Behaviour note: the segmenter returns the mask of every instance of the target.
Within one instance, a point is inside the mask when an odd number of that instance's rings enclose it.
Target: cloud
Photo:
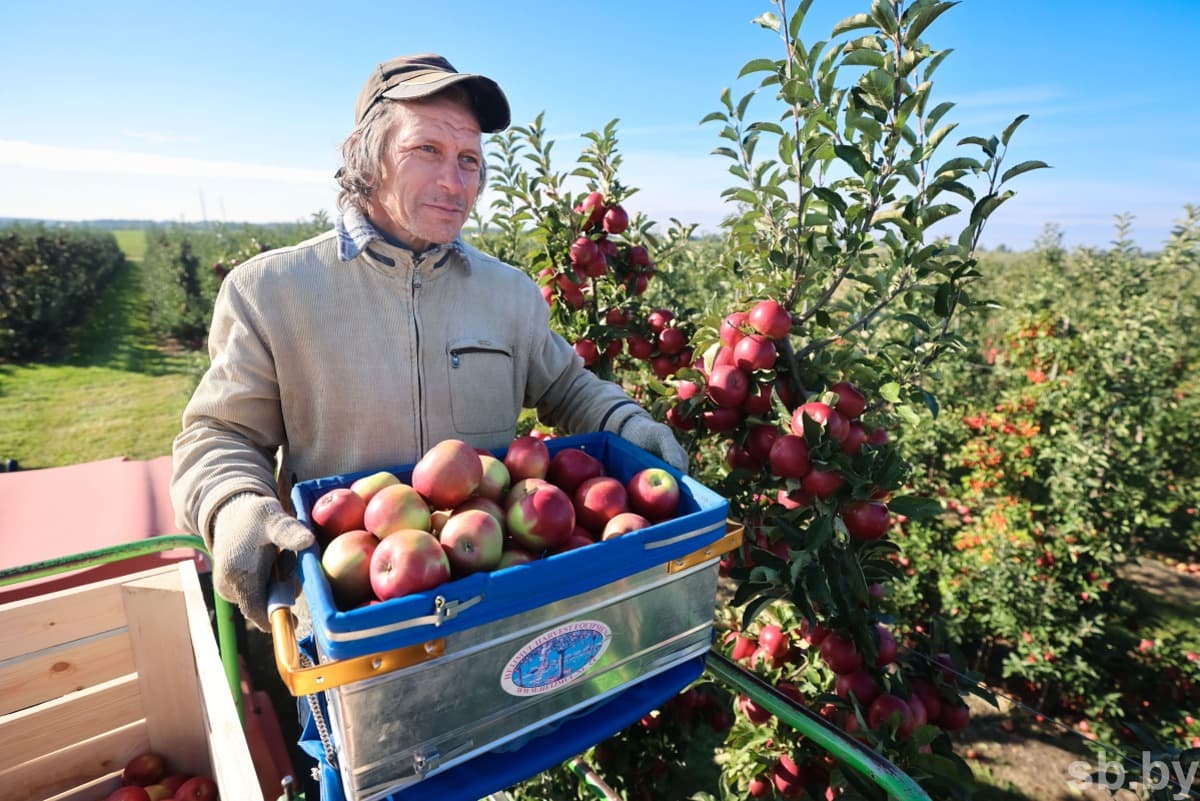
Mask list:
[[[132,139],[159,144],[187,144],[191,145],[198,144],[200,140],[197,136],[188,136],[165,132],[134,130],[126,130],[122,132],[125,137]]]
[[[133,152],[53,146],[13,140],[0,140],[0,165],[36,169],[84,173],[167,176],[183,178],[228,178],[262,180],[300,184],[329,184],[332,172],[327,169],[309,169],[224,161],[211,161],[202,159]]]

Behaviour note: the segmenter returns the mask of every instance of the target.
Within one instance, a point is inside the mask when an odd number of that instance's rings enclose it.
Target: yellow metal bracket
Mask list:
[[[667,565],[668,573],[676,573],[725,554],[739,547],[743,543],[744,526],[728,520],[726,534],[720,539],[705,547],[677,559],[671,560]]]
[[[445,639],[441,638],[393,650],[306,667],[301,665],[299,649],[295,634],[293,617],[290,608],[273,609],[271,616],[271,627],[277,668],[284,684],[294,696],[308,695],[412,666],[442,656],[445,652]]]

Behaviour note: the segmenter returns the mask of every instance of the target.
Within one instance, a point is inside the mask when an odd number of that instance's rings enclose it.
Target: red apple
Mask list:
[[[773,368],[777,358],[777,351],[773,340],[761,334],[753,334],[740,339],[733,349],[734,364],[740,369],[749,372]]]
[[[435,445],[418,460],[412,472],[411,485],[436,509],[453,508],[464,501],[476,492],[482,480],[482,466],[479,454],[467,443],[458,439],[447,439]]]
[[[666,355],[675,355],[681,352],[688,342],[687,336],[681,329],[677,328],[668,327],[659,332],[657,336],[657,346],[660,353]]]
[[[879,501],[852,501],[843,505],[841,509],[841,516],[848,532],[853,539],[866,541],[880,539],[886,534],[891,524],[891,518],[887,505]]]
[[[969,708],[964,704],[957,704],[943,703],[940,713],[935,720],[936,724],[948,732],[958,731],[968,726],[970,715]]]
[[[184,773],[177,773],[166,776],[161,782],[161,785],[167,788],[173,796],[184,783],[192,777],[192,774]]]
[[[383,470],[357,479],[350,485],[350,489],[363,498],[364,502],[369,503],[373,496],[383,487],[401,483],[399,478],[389,471]]]
[[[575,351],[581,358],[585,367],[589,367],[595,364],[601,355],[598,347],[594,340],[585,338],[574,343],[573,347]]]
[[[640,360],[645,360],[650,358],[654,352],[654,343],[639,334],[630,334],[627,338],[626,342],[628,351],[631,357]]]
[[[618,235],[624,232],[628,228],[629,220],[626,211],[619,205],[614,205],[605,212],[602,223],[604,229],[608,234]]]
[[[771,445],[768,456],[771,472],[775,475],[785,478],[803,478],[811,469],[811,463],[808,445],[803,438],[794,434],[788,434],[777,437]]]
[[[803,419],[807,417],[811,419],[821,427],[829,437],[840,442],[846,439],[849,433],[849,422],[846,417],[839,413],[827,404],[817,401],[801,404],[794,412],[791,422],[792,433],[800,436],[804,435]]]
[[[858,670],[862,665],[862,657],[853,641],[831,632],[820,643],[819,650],[823,659],[832,671],[839,674],[849,673]]]
[[[476,509],[468,509],[452,515],[442,529],[439,539],[446,553],[454,576],[462,576],[476,572],[494,570],[499,564],[503,548],[504,532],[498,519],[484,511]]]
[[[536,554],[560,544],[568,537],[575,526],[575,509],[569,496],[555,485],[544,482],[530,486],[529,491],[512,501],[506,516],[507,529],[516,544]]]
[[[587,530],[577,524],[572,532],[564,542],[555,548],[551,549],[550,553],[555,554],[564,552],[589,545],[593,544],[597,541]]]
[[[217,785],[212,779],[204,776],[194,776],[186,781],[176,792],[174,796],[175,801],[217,801],[219,794]]]
[[[814,468],[808,471],[801,479],[801,487],[805,492],[822,499],[828,499],[838,491],[845,483],[844,477],[836,471],[819,470]]]
[[[745,441],[745,447],[752,456],[762,462],[768,461],[771,447],[782,434],[776,426],[769,424],[756,424],[751,427]]]
[[[476,495],[464,502],[454,509],[449,512],[452,515],[471,510],[475,510],[482,511],[494,517],[503,528],[505,520],[505,514],[504,510],[499,503],[491,499],[482,496]]]
[[[783,754],[778,757],[771,773],[773,783],[781,798],[788,799],[796,799],[801,797],[804,793],[805,775],[803,771],[790,756]]]
[[[867,398],[856,386],[849,382],[842,381],[831,385],[830,390],[837,394],[839,398],[834,408],[848,420],[852,420],[860,416],[866,407]]]
[[[650,312],[647,318],[647,322],[652,331],[656,334],[660,333],[666,328],[669,323],[675,319],[675,315],[670,309],[660,308]]]
[[[351,609],[374,597],[371,582],[371,560],[379,541],[376,535],[366,530],[356,530],[344,533],[333,539],[324,549],[321,559],[322,567],[332,589],[335,601],[340,609]]]
[[[912,732],[914,724],[910,707],[903,699],[888,692],[877,697],[870,705],[867,716],[868,727],[874,730],[886,725],[896,724],[898,737],[907,738]]]
[[[652,266],[652,260],[646,247],[639,245],[633,245],[628,250],[627,257],[630,264],[635,267],[643,268]]]
[[[496,569],[502,569],[504,568],[535,561],[537,557],[525,550],[515,546],[508,546],[503,551],[498,565]]]
[[[771,412],[771,402],[772,388],[770,383],[752,383],[746,399],[740,408],[747,416],[766,417]]]
[[[149,795],[146,789],[139,785],[126,785],[118,788],[105,797],[103,801],[149,801]]]
[[[402,529],[382,538],[372,557],[371,566],[371,585],[376,596],[382,601],[432,589],[451,577],[450,563],[438,539],[426,531],[415,529]]]
[[[500,503],[511,486],[511,477],[503,461],[489,453],[479,455],[482,471],[482,475],[480,483],[476,491],[477,495]]]
[[[158,753],[149,751],[137,755],[128,761],[123,770],[122,779],[125,784],[143,786],[159,783],[166,776],[167,765],[164,757]]]
[[[546,476],[547,480],[559,487],[569,494],[573,493],[584,480],[604,475],[604,465],[599,459],[578,448],[564,448],[556,453],[551,459]]]
[[[574,210],[578,213],[586,215],[581,226],[585,229],[600,225],[606,211],[603,193],[594,190],[588,194]]]
[[[327,491],[318,498],[311,509],[311,519],[326,540],[331,539],[346,531],[363,528],[366,503],[360,496],[349,488],[343,487]]]
[[[629,506],[631,510],[640,514],[653,522],[659,522],[675,516],[681,497],[681,491],[678,481],[669,471],[651,466],[634,474],[626,485]]]
[[[756,304],[749,312],[748,321],[751,327],[759,333],[773,340],[781,339],[790,333],[792,323],[790,313],[779,302],[772,300],[765,300]]]
[[[701,419],[706,427],[711,432],[720,432],[731,431],[737,428],[743,418],[740,410],[736,408],[705,409],[701,414]]]
[[[606,541],[620,536],[627,533],[645,528],[652,524],[643,516],[633,512],[624,512],[615,516],[608,521],[601,532],[601,539]]]
[[[628,494],[625,487],[617,478],[609,476],[598,476],[584,481],[576,489],[573,495],[576,519],[583,527],[594,533],[599,534],[610,519],[629,510]]]
[[[378,490],[366,508],[362,527],[382,538],[400,529],[416,529],[431,530],[431,510],[422,496],[414,487],[404,484],[393,484]]]
[[[744,329],[747,324],[748,314],[742,310],[728,314],[723,320],[719,331],[720,341],[728,348],[733,348],[745,335]]]
[[[864,708],[869,706],[881,693],[881,688],[872,674],[866,670],[860,669],[847,673],[839,674],[835,682],[835,693],[842,698],[849,698],[852,694]]]
[[[866,429],[859,421],[855,420],[850,422],[848,431],[846,436],[841,443],[841,450],[848,455],[852,455],[860,451],[863,444],[867,443],[868,435]]]
[[[158,784],[148,785],[144,788],[147,794],[149,801],[172,801],[174,793],[168,787],[160,783]]]
[[[546,478],[550,461],[549,449],[541,439],[528,435],[523,435],[512,440],[503,460],[513,482],[528,478]]]
[[[711,372],[708,384],[708,396],[717,407],[735,409],[741,406],[748,396],[749,390],[749,377],[744,371],[733,365],[717,365]]]
[[[929,721],[937,721],[943,712],[943,702],[936,686],[930,679],[920,676],[908,679],[912,697],[920,699]]]

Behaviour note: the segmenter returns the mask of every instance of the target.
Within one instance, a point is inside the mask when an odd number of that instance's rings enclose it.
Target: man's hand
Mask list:
[[[638,413],[626,421],[620,431],[620,436],[637,446],[658,456],[676,469],[686,473],[688,464],[688,454],[678,443],[669,427],[654,420],[648,414]]]
[[[247,493],[232,497],[220,507],[215,521],[212,547],[214,590],[222,597],[237,604],[246,619],[265,632],[270,630],[267,608],[267,592],[272,568],[280,549],[299,551],[313,545],[314,539],[308,528],[285,512],[277,499]]]

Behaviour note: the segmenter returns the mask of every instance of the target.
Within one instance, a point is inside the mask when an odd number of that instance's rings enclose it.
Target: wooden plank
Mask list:
[[[137,676],[129,674],[61,698],[0,717],[0,766],[1,771],[96,736],[144,717]]]
[[[103,787],[111,785],[109,792],[119,784],[119,779],[113,780],[133,757],[148,750],[149,744],[144,720],[111,730],[97,737],[88,739],[56,752],[39,757],[0,773],[0,786],[5,788],[4,797],[13,799],[78,798],[89,801],[105,798]]]
[[[0,714],[5,714],[53,699],[135,671],[132,650],[125,630],[119,629],[0,662]]]
[[[127,582],[123,588],[125,611],[142,700],[146,710],[149,739],[153,750],[169,756],[178,772],[209,775],[207,731],[203,704],[187,619],[187,603],[178,572],[173,570],[167,574],[154,575]]]
[[[265,801],[246,737],[221,661],[220,652],[213,634],[194,564],[189,562],[178,565],[187,600],[187,620],[202,692],[207,720],[212,771],[211,775],[218,784],[222,801]]]
[[[94,801],[105,798],[121,785],[120,773],[103,777],[87,784],[72,788],[50,797],[46,798],[46,801]]]
[[[109,630],[122,628],[125,624],[119,581],[106,582],[15,602],[0,607],[0,661],[50,648]]]

